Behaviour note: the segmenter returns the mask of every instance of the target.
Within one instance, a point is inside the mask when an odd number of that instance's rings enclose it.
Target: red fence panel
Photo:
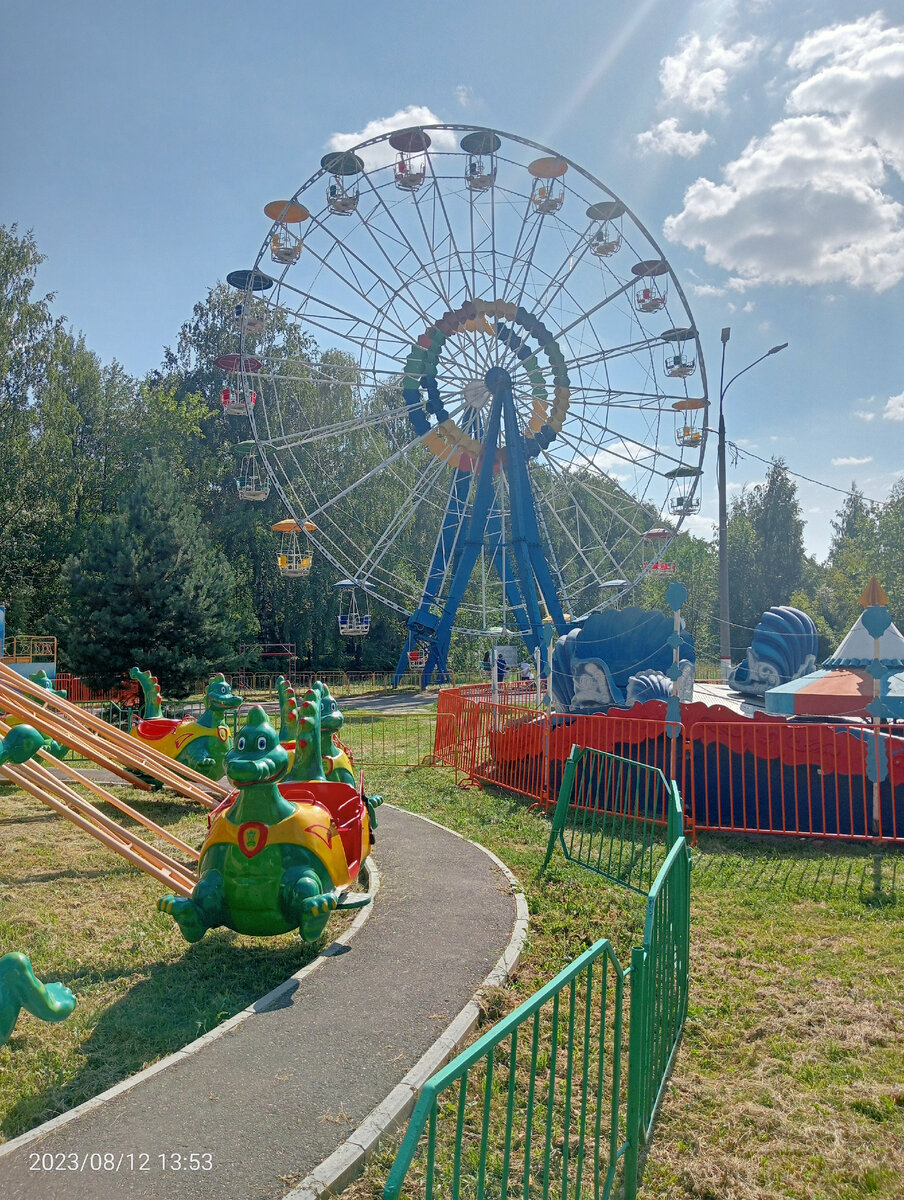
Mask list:
[[[688,770],[691,786],[688,790],[693,818],[698,829],[855,840],[877,838],[886,841],[904,841],[904,731],[890,727],[875,731],[868,726],[698,722],[691,728]]]
[[[685,706],[683,712],[690,725],[676,728],[664,719],[664,706],[647,705],[634,716],[625,712],[602,714],[551,714],[527,706],[536,694],[516,684],[508,687],[500,704],[491,703],[488,683],[440,692],[434,757],[474,782],[497,784],[550,807],[557,793],[566,761],[573,745],[609,752],[658,769],[676,781],[684,801],[686,830],[694,838],[698,829],[753,834],[773,834],[904,843],[904,729],[900,726],[883,727],[878,733],[869,726],[798,724],[764,718],[753,720],[720,711],[716,720],[698,719],[706,710],[703,705]]]

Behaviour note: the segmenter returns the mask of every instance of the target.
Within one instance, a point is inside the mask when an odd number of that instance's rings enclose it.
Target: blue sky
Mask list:
[[[295,191],[316,169],[333,136],[411,122],[411,108],[442,121],[487,125],[550,145],[588,169],[624,199],[659,240],[686,291],[703,343],[712,392],[718,390],[720,329],[730,325],[726,379],[779,341],[791,345],[734,383],[726,402],[726,429],[743,453],[727,474],[732,491],[763,478],[761,458],[783,455],[792,470],[844,489],[854,478],[868,496],[882,500],[904,468],[904,180],[904,5],[834,2],[792,5],[771,0],[675,4],[667,0],[416,3],[209,3],[4,0],[1,10],[0,222],[33,229],[47,260],[38,283],[104,362],[116,358],[138,376],[154,367],[205,289],[236,267],[250,265],[268,228],[262,204]],[[800,480],[808,548],[823,556],[840,495]],[[715,513],[715,444],[711,439],[701,510],[690,528],[705,534]]]

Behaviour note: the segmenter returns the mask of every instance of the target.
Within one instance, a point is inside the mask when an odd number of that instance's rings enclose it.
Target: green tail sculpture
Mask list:
[[[69,988],[58,982],[45,984],[38,980],[34,974],[29,959],[22,953],[12,952],[0,957],[0,1046],[4,1045],[10,1037],[22,1008],[38,1018],[50,1022],[58,1022],[67,1018],[72,1012],[76,1004],[76,998]]]

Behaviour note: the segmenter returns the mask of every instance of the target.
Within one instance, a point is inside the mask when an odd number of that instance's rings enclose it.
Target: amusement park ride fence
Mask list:
[[[631,890],[648,896],[657,870],[671,845],[682,835],[680,794],[674,781],[667,780],[660,769],[631,761],[620,756],[574,745],[566,762],[552,821],[544,867],[548,866],[558,842],[567,859]]]
[[[666,787],[663,812],[671,848],[648,892],[643,944],[633,949],[629,968],[622,967],[609,940],[601,939],[435,1075],[424,1086],[387,1180],[382,1200],[397,1200],[415,1158],[424,1179],[423,1200],[521,1196],[578,1200],[581,1194],[603,1200],[616,1193],[635,1200],[640,1174],[639,1150],[649,1139],[687,1013],[690,912],[690,854],[682,829],[681,801],[675,789]],[[592,788],[601,809],[623,809],[630,777],[637,785],[632,794],[652,795],[660,781],[638,775],[627,761],[604,763],[591,752],[588,759],[576,755],[560,790],[567,813],[579,767],[585,767],[585,799]],[[630,987],[629,1020],[625,1019],[625,981]],[[612,840],[627,840],[628,828],[624,824]]]
[[[448,688],[439,694],[433,762],[454,767],[463,785],[491,783],[526,796],[548,811],[553,805],[572,745],[624,755],[658,769],[675,781],[684,800],[686,828],[693,841],[699,830],[904,843],[904,731],[901,726],[803,725],[741,719],[704,720],[681,726],[658,720],[604,714],[573,716],[537,711],[524,688],[502,686],[495,704],[486,685],[479,688]],[[875,759],[882,760],[882,777],[877,783]]]

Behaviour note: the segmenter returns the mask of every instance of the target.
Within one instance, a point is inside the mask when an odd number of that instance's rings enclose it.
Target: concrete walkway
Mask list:
[[[510,882],[487,854],[451,833],[400,810],[381,808],[377,852],[381,882],[372,917],[342,954],[326,962],[278,1006],[252,1015],[236,1028],[116,1096],[33,1140],[0,1148],[0,1196],[7,1200],[116,1200],[120,1197],[152,1197],[156,1200],[277,1200],[327,1158],[392,1090],[462,1010],[508,946],[517,916]],[[190,1154],[208,1155],[192,1170]]]

